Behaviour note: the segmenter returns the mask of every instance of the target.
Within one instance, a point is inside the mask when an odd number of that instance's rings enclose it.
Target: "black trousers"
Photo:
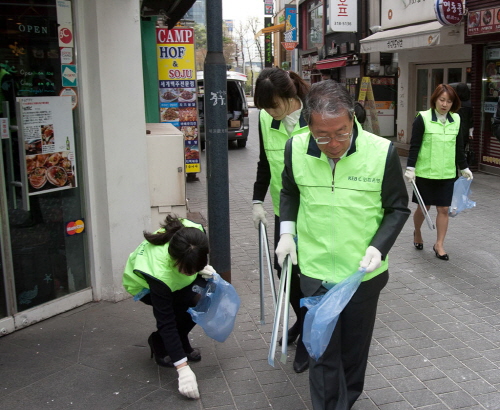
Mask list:
[[[290,303],[296,315],[298,324],[301,326],[302,320],[300,306],[300,300],[303,296],[300,285],[300,270],[298,265],[292,265],[292,270],[290,292]],[[279,217],[275,214],[275,232],[274,230],[275,250],[277,246],[280,238],[280,221]],[[274,267],[277,272],[278,278],[281,278],[281,267],[279,266],[276,254],[275,253],[274,260]]]
[[[189,307],[194,307],[201,296],[192,290],[193,286],[197,285],[204,288],[206,285],[206,281],[198,276],[192,284],[181,289],[173,292],[162,282],[154,278],[144,275],[151,292],[142,298],[141,301],[153,307],[153,313],[156,319],[158,332],[153,332],[153,340],[155,344],[155,349],[157,354],[163,357],[169,355],[175,361],[180,359],[193,350],[189,341],[189,334],[196,323],[192,320],[191,316],[187,311]]]
[[[314,410],[347,410],[351,408],[363,391],[364,381],[370,345],[372,337],[380,292],[388,282],[388,270],[361,284],[340,315],[329,344],[325,352],[317,361],[310,359],[309,377],[311,398]],[[318,294],[325,293],[321,290]]]

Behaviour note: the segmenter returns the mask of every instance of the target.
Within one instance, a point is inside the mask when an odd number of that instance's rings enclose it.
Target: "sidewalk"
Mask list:
[[[234,332],[224,344],[210,340],[197,326],[193,332],[193,345],[201,349],[203,360],[191,366],[198,377],[201,399],[193,402],[177,394],[177,373],[172,369],[159,368],[149,357],[147,337],[154,328],[154,320],[150,308],[131,299],[118,303],[91,303],[14,333],[0,338],[0,410],[66,409],[203,410],[304,410],[311,409],[308,385],[308,373],[295,374],[292,368],[294,346],[290,347],[288,363],[283,364],[276,360],[276,369],[267,363],[272,317],[271,296],[266,296],[266,325],[260,325],[258,258],[258,238],[251,219],[251,197],[259,144],[250,139],[246,149],[230,149],[229,156],[232,280],[242,302]],[[381,297],[366,379],[365,392],[355,405],[354,410],[389,410],[500,409],[500,201],[500,177],[476,173],[473,185],[473,198],[479,206],[451,220],[445,248],[451,257],[449,262],[438,260],[431,249],[435,234],[424,228],[424,251],[416,251],[412,245],[412,220],[408,221],[390,255],[390,280]],[[202,171],[199,182],[188,183],[189,210],[206,219],[206,177]],[[272,215],[271,201],[265,201],[266,210]]]

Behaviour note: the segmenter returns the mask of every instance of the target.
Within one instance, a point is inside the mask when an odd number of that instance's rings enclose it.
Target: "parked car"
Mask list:
[[[227,71],[227,99],[226,103],[227,109],[228,141],[236,141],[239,148],[245,147],[247,142],[249,131],[248,105],[245,94],[244,89],[247,79],[247,75],[232,71]],[[199,134],[200,136],[201,148],[204,149],[205,145],[204,107],[204,92],[203,71],[197,71],[198,93]]]

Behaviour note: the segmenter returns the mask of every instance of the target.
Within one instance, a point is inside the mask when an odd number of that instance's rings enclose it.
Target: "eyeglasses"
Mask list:
[[[323,137],[317,137],[317,138],[311,133],[314,139],[317,144],[322,145],[330,143],[332,139],[338,142],[343,142],[349,140],[352,136],[354,128],[354,123],[352,123],[351,130],[349,133],[337,134],[332,137],[325,136]]]

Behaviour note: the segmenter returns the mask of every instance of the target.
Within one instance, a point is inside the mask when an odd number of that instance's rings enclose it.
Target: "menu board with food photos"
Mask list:
[[[157,28],[157,54],[158,68],[160,121],[170,123],[180,129],[184,135],[185,155],[185,165],[186,173],[196,173],[201,171],[200,160],[200,147],[198,133],[197,99],[196,90],[196,74],[194,40],[194,29],[185,27],[176,27],[172,29],[164,28]]]
[[[473,11],[469,11],[467,19],[467,35],[471,36],[476,35],[496,33],[500,32],[500,7]]]
[[[77,187],[75,159],[72,104],[70,95],[61,97],[23,97],[17,98],[19,116],[21,120],[22,150],[25,159],[24,172],[26,176],[29,195],[36,195],[60,190],[73,188]]]

